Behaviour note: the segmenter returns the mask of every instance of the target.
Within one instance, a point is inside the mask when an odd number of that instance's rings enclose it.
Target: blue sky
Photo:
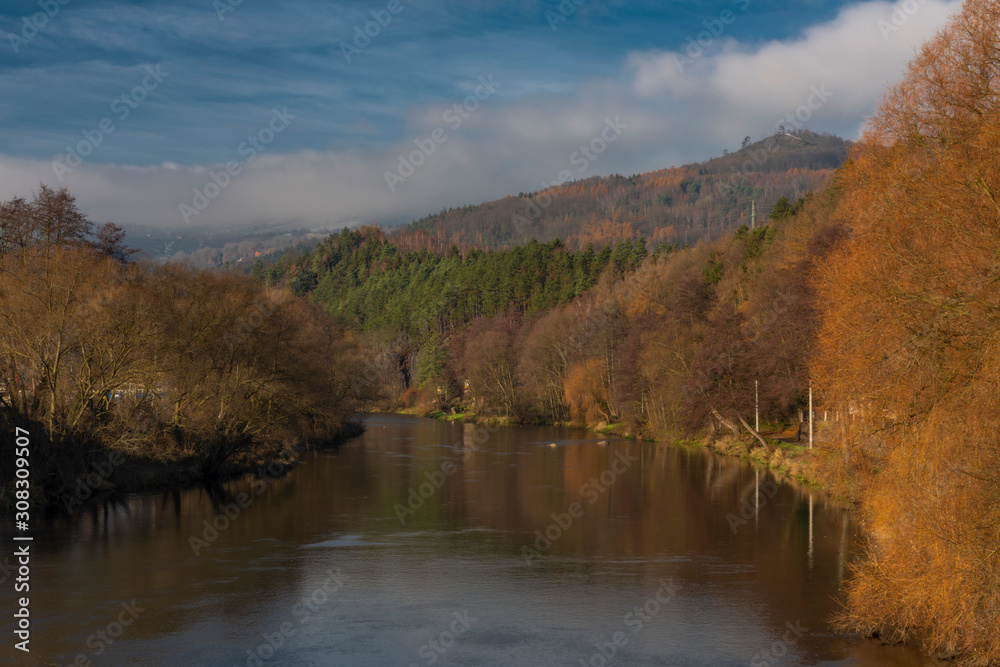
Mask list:
[[[200,0],[185,2],[3,2],[0,15],[0,198],[29,193],[41,182],[70,187],[90,214],[122,222],[165,226],[293,224],[326,227],[373,220],[396,221],[444,208],[538,188],[569,168],[574,178],[615,172],[630,173],[704,159],[737,147],[742,137],[770,134],[777,119],[802,107],[813,90],[830,91],[803,125],[852,137],[887,85],[900,75],[913,49],[939,26],[956,4],[937,0],[915,3],[866,2],[733,0],[693,2],[598,2],[473,1],[267,2],[260,0]],[[568,161],[575,148],[589,144],[616,115],[628,129],[580,172]],[[408,174],[399,164],[437,129],[445,134],[411,174],[393,185],[385,173]],[[341,44],[354,45],[355,29],[373,21],[372,11],[390,19],[348,63]],[[482,95],[458,126],[445,120],[448,109],[478,91]],[[68,163],[74,145],[89,154],[68,171],[53,163]],[[222,187],[197,201],[214,175]],[[266,131],[277,109],[283,118],[273,136]],[[229,161],[238,165],[226,177],[218,169]],[[34,15],[39,29],[25,28],[24,17]],[[498,84],[483,96],[482,79]],[[269,139],[250,150],[247,138]]]

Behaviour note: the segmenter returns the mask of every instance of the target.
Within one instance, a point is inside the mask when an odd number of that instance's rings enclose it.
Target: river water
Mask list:
[[[333,451],[303,454],[302,465],[278,479],[236,480],[220,488],[128,496],[51,516],[34,532],[31,591],[31,654],[13,651],[10,580],[3,584],[5,638],[1,655],[9,664],[70,665],[593,665],[925,665],[914,650],[833,636],[827,623],[837,608],[838,590],[858,549],[853,516],[806,489],[777,482],[768,471],[698,450],[611,439],[605,444],[584,430],[552,427],[480,427],[395,416],[371,416],[366,434]]]

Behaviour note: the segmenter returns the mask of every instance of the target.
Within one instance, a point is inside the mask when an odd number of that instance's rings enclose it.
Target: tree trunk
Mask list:
[[[725,419],[713,406],[711,409],[712,414],[718,419],[721,424],[727,428],[733,433],[734,437],[739,438],[740,433],[738,427],[730,421]]]
[[[746,420],[740,415],[739,419],[742,424],[747,430],[750,434],[754,436],[765,448],[765,449],[769,449],[768,443],[766,441],[756,430],[749,426]]]

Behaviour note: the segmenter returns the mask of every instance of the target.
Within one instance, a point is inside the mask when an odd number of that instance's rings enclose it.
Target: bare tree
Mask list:
[[[43,183],[31,204],[40,239],[46,248],[65,245],[74,246],[83,246],[94,224],[77,208],[75,197],[65,188],[54,190]]]

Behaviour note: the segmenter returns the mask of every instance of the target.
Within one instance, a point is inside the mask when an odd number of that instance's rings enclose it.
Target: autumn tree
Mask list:
[[[31,201],[19,197],[0,203],[0,254],[11,252],[22,252],[37,244],[46,249],[58,247],[91,247],[99,253],[124,263],[136,251],[124,245],[125,231],[121,226],[108,222],[103,225],[94,233],[94,224],[78,207],[74,196],[65,187],[56,191],[43,183]]]
[[[473,393],[482,399],[487,410],[494,413],[516,417],[520,416],[522,404],[516,363],[516,356],[512,323],[501,318],[483,323],[470,333],[464,352],[464,365]]]
[[[869,550],[850,585],[845,627],[890,637],[919,636],[934,653],[960,656],[965,665],[989,665],[1000,661],[1000,450],[996,435],[1000,428],[1000,258],[1000,184],[998,98],[1000,91],[1000,1],[966,0],[960,13],[916,55],[903,80],[887,93],[837,182],[844,196],[838,212],[850,229],[850,242],[841,245],[824,267],[819,284],[824,310],[820,352],[814,371],[826,400],[854,419],[840,435],[844,456],[863,479],[863,516],[871,536]]]
[[[46,185],[42,184],[32,203],[32,209],[39,240],[46,248],[60,245],[83,246],[94,224],[77,208],[75,197],[65,188],[55,190]]]
[[[343,431],[366,391],[356,383],[368,360],[359,343],[316,305],[306,303],[284,288],[265,289],[233,274],[194,271],[179,265],[123,264],[123,254],[95,252],[93,246],[72,241],[73,235],[64,232],[60,243],[49,245],[39,238],[25,247],[16,242],[0,255],[0,385],[5,413],[41,423],[48,442],[39,449],[38,470],[49,486],[71,481],[87,456],[103,447],[153,459],[198,461],[205,477],[216,475],[227,461],[259,458],[287,443],[323,441]],[[120,246],[120,238],[112,233],[109,248]]]
[[[563,307],[545,314],[533,323],[525,341],[519,363],[526,391],[536,406],[553,418],[564,418],[566,414],[563,398],[564,381],[575,353],[574,347],[576,339],[574,335],[575,318]]]
[[[0,202],[0,254],[21,251],[29,247],[37,240],[36,227],[36,222],[32,205],[26,199],[18,197],[6,202]]]
[[[564,387],[564,397],[573,421],[584,424],[592,424],[599,421],[610,422],[612,418],[611,412],[608,406],[607,397],[603,384],[604,369],[601,359],[591,359],[575,364],[570,369]]]
[[[73,400],[74,366],[82,362],[75,360],[81,350],[86,351],[86,330],[97,306],[107,267],[95,262],[86,254],[72,249],[56,248],[49,252],[29,249],[27,257],[3,256],[1,270],[5,278],[0,282],[0,323],[0,352],[7,360],[12,375],[17,375],[17,384],[29,386],[34,399],[27,407],[30,415],[46,424],[50,438],[57,436],[69,422],[79,419],[80,402],[95,398],[90,392]],[[14,378],[10,377],[6,385],[14,386]]]

